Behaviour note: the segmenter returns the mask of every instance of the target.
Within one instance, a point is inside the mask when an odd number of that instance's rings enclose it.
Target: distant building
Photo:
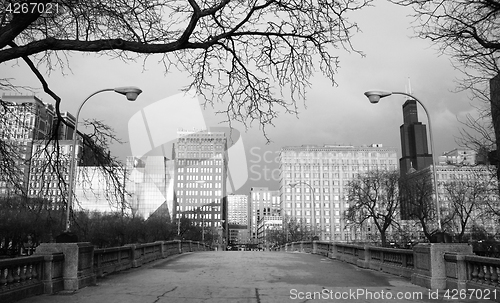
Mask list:
[[[176,173],[174,187],[175,191],[174,202],[174,215],[177,220],[184,216],[199,225],[203,224],[219,234],[218,244],[224,244],[228,236],[227,216],[226,184],[228,163],[227,150],[227,139],[225,133],[206,130],[196,131],[188,131],[180,130],[173,149],[173,158],[175,162],[175,169]]]
[[[432,164],[432,154],[428,154],[428,148],[426,126],[418,121],[417,102],[414,100],[408,99],[403,105],[403,123],[400,127],[402,157],[400,159],[400,175],[403,176],[407,174],[411,169],[420,170],[427,167]]]
[[[123,167],[108,167],[84,166],[78,166],[76,169],[74,193],[75,195],[75,208],[92,212],[115,212],[128,214],[132,213],[130,207],[126,202],[123,184],[125,179]],[[114,177],[111,176],[104,171],[113,171]]]
[[[54,118],[54,109],[53,105],[44,103],[35,96],[9,95],[3,95],[1,99],[2,105],[0,108],[0,139],[3,143],[3,149],[10,152],[11,156],[12,162],[8,163],[3,163],[0,169],[0,195],[27,194],[29,185],[30,159],[32,154],[33,144],[34,140],[46,140],[50,135]]]
[[[439,165],[466,165],[468,166],[477,164],[476,159],[476,154],[477,154],[474,150],[466,149],[456,149],[443,153],[439,158]]]
[[[257,232],[258,222],[265,216],[279,216],[281,211],[280,194],[279,190],[270,190],[266,187],[252,187],[250,192],[249,215],[249,233],[251,238],[254,243],[257,241]]]
[[[32,154],[29,162],[30,168],[28,172],[28,197],[40,197],[45,198],[57,204],[63,204],[64,201],[67,201],[68,193],[68,189],[65,184],[69,184],[70,159],[71,151],[73,147],[72,141],[66,140],[62,140],[58,142],[58,147],[53,141],[35,140],[32,144]],[[58,152],[55,151],[57,147]]]
[[[283,226],[283,216],[264,216],[258,221],[257,228],[257,234],[258,244],[261,249],[269,250],[271,248],[276,244],[273,237],[273,232],[276,231],[282,230]]]
[[[496,234],[500,231],[497,218],[483,201],[485,192],[480,188],[484,186],[487,192],[492,194],[486,194],[487,198],[494,203],[492,206],[499,206],[496,194],[495,194],[498,189],[498,182],[495,177],[493,168],[487,165],[464,165],[448,164],[446,165],[430,166],[419,171],[414,171],[407,175],[407,182],[411,182],[415,183],[424,178],[429,178],[430,184],[434,184],[434,177],[433,170],[436,168],[439,196],[439,206],[441,210],[441,215],[442,221],[446,221],[448,228],[452,228],[448,232],[456,233],[459,229],[453,229],[458,226],[456,220],[449,220],[455,211],[454,206],[460,207],[461,202],[465,208],[472,207],[466,200],[475,195],[481,197],[479,202],[475,206],[467,225],[467,233],[473,225],[481,226],[490,233]],[[457,186],[470,189],[470,197],[463,196],[458,203],[454,204],[446,187],[453,182],[457,182]],[[431,203],[434,215],[436,207],[435,195],[433,194],[428,197],[434,200]],[[418,218],[411,213],[406,214],[407,220],[414,220]],[[404,208],[408,211],[413,208],[409,206]],[[438,222],[434,222],[433,228],[436,228]],[[428,188],[434,193],[433,187]],[[459,219],[456,215],[454,219]],[[456,227],[449,227],[454,225]]]
[[[148,156],[143,158],[131,157],[127,157],[126,169],[125,170],[126,178],[125,185],[127,205],[131,208],[133,214],[140,216],[146,219],[150,216],[158,212],[163,212],[161,213],[173,219],[174,205],[174,161],[168,159],[162,156]]]
[[[228,209],[228,220],[229,224],[245,226],[249,225],[248,224],[248,195],[230,195],[227,197]]]
[[[280,155],[281,189],[282,215],[285,219],[290,218],[300,219],[323,241],[364,241],[365,233],[361,228],[350,225],[345,221],[343,213],[349,208],[348,193],[348,184],[359,174],[364,174],[371,170],[397,170],[397,158],[396,149],[391,147],[384,147],[380,144],[374,144],[367,146],[335,145],[326,145],[322,146],[310,145],[282,147]]]
[[[249,215],[248,212],[249,208],[248,201],[248,195],[236,195],[232,194],[227,196],[228,212],[229,231],[230,239],[230,243],[235,244],[243,244],[248,242],[248,219]]]

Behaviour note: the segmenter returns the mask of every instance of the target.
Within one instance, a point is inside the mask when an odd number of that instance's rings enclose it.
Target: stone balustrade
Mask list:
[[[315,241],[302,241],[283,245],[279,250],[290,252],[296,251],[309,252],[326,256],[330,258],[353,264],[359,267],[380,271],[409,278],[413,283],[430,289],[451,290],[450,297],[456,293],[458,297],[471,294],[476,298],[500,298],[500,259],[477,256],[473,254],[471,245],[461,243],[421,243],[411,249],[398,249],[378,247],[366,245],[358,245],[342,243],[334,243]],[[480,295],[475,294],[479,289]]]
[[[187,252],[210,250],[210,246],[199,242],[174,240],[176,241],[158,241],[153,243],[139,244],[132,244],[120,247],[96,249],[89,243],[42,243],[36,250],[34,256],[5,259],[0,260],[0,302],[9,303],[29,296],[43,294],[50,294],[62,291],[67,291],[71,292],[87,286],[96,284],[96,279],[112,273],[141,266],[152,261]]]

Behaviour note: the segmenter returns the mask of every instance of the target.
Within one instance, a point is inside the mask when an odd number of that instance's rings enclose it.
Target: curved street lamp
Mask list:
[[[373,91],[368,91],[364,93],[372,104],[379,103],[380,99],[394,94],[403,95],[407,96],[413,99],[420,104],[426,113],[429,126],[430,145],[431,149],[433,166],[434,190],[435,192],[437,220],[438,224],[438,232],[442,232],[441,220],[440,207],[438,187],[437,180],[437,165],[435,160],[437,156],[435,152],[434,146],[433,133],[431,123],[431,118],[427,109],[421,101],[417,98],[410,94],[402,92]]]
[[[313,214],[312,218],[313,218],[314,225],[313,236],[313,240],[316,235],[316,225],[315,204],[315,200],[314,195],[315,197],[315,191],[313,187],[308,183],[303,181],[300,181],[296,182],[288,184],[290,187],[295,188],[296,185],[302,184],[306,185],[311,189],[312,193]]]
[[[74,170],[75,170],[76,155],[78,131],[78,125],[80,112],[84,104],[93,96],[102,92],[111,91],[121,94],[126,96],[127,100],[131,101],[135,101],[137,99],[138,95],[142,93],[142,90],[136,87],[120,87],[116,88],[101,89],[89,95],[80,105],[77,112],[75,119],[75,125],[73,135],[72,149],[71,153],[70,162],[69,183],[68,194],[68,200],[66,212],[66,220],[65,229],[64,233],[70,233],[70,211],[72,207],[73,197]]]

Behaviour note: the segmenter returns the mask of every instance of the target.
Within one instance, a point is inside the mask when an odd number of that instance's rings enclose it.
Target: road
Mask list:
[[[437,292],[413,285],[406,279],[378,272],[358,268],[352,265],[320,256],[302,253],[262,252],[227,251],[229,252],[202,252],[185,254],[157,261],[139,268],[112,275],[98,280],[98,285],[82,289],[75,293],[37,296],[18,301],[22,303],[136,303],[197,302],[220,303],[230,302],[241,303],[304,302],[482,302],[467,300],[444,300],[442,291],[439,299],[433,299]],[[408,299],[398,299],[399,295]]]

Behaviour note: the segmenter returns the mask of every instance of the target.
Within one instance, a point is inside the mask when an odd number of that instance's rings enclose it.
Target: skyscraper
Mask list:
[[[266,187],[252,187],[250,192],[249,215],[249,230],[250,236],[253,240],[255,244],[258,236],[257,230],[258,226],[258,222],[265,216],[279,216],[281,208],[280,207],[280,192],[277,190],[270,190]]]
[[[219,233],[219,244],[225,243],[227,236],[227,215],[226,184],[228,159],[227,154],[227,142],[225,132],[212,132],[208,130],[194,131],[179,130],[177,140],[174,145],[173,152],[176,174],[174,187],[175,191],[174,202],[174,216],[178,221],[183,216],[199,224],[212,229]]]
[[[43,103],[40,99],[35,96],[11,95],[3,95],[1,100],[2,104],[0,108],[0,143],[4,155],[9,153],[9,156],[2,159],[3,163],[0,166],[0,195],[23,194],[28,194],[30,168],[33,145],[34,140],[44,140],[48,138],[52,129],[54,117],[54,107],[50,104]]]
[[[396,149],[391,147],[386,148],[379,144],[373,144],[368,146],[357,147],[348,145],[326,145],[322,146],[310,145],[283,147],[280,153],[280,161],[282,204],[283,215],[285,219],[292,218],[299,219],[311,228],[320,240],[343,241],[358,241],[363,240],[363,231],[348,224],[344,219],[343,213],[348,209],[348,183],[358,175],[373,170],[397,170],[397,158]]]
[[[403,176],[407,174],[411,169],[420,170],[429,166],[432,165],[432,154],[428,154],[428,148],[426,126],[418,121],[417,104],[415,100],[407,100],[403,105],[403,123],[400,127],[402,157],[400,159],[400,175]]]
[[[248,199],[248,195],[236,195],[232,194],[227,197],[228,211],[228,222],[230,239],[230,243],[235,244],[246,244],[248,241],[248,220],[249,214]]]

